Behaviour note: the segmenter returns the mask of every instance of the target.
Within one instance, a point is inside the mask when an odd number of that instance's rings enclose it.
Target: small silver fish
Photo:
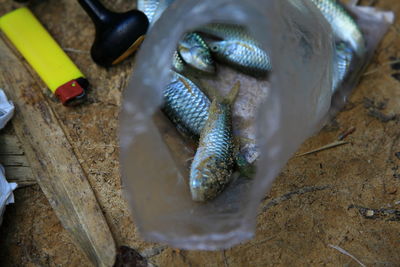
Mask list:
[[[363,35],[358,26],[352,17],[345,9],[337,0],[311,0],[317,7],[322,13],[331,26],[334,33],[339,40],[349,43],[355,53],[360,57],[364,55],[366,51],[365,42]]]
[[[183,38],[178,44],[178,50],[179,54],[185,63],[197,70],[207,73],[211,74],[215,73],[215,64],[211,56],[211,54],[207,45],[201,37],[201,36],[196,33],[187,33]]]
[[[163,13],[175,0],[158,0],[158,4],[157,8],[154,13],[152,21],[150,24],[151,27],[160,17]]]
[[[212,52],[216,55],[218,60],[224,63],[229,64],[240,71],[257,77],[266,75],[272,68],[269,56],[264,50],[262,50],[260,45],[248,32],[244,26],[230,24],[212,23],[198,29],[197,31],[207,36],[216,37],[218,40],[212,40],[207,42]]]
[[[351,48],[347,44],[343,42],[340,42],[336,44],[335,55],[335,66],[337,74],[336,78],[333,82],[333,91],[335,92],[341,85],[346,78],[349,73],[350,68],[353,57],[353,52]]]
[[[159,0],[137,0],[137,9],[143,12],[147,16],[150,23],[152,22],[157,9],[159,5]]]
[[[163,111],[176,126],[180,130],[189,135],[194,136],[199,136],[208,118],[208,112],[211,104],[208,98],[200,89],[197,85],[187,78],[177,73],[174,73],[172,81],[163,91],[164,101]]]
[[[168,6],[172,4],[175,0],[137,0],[137,8],[144,13],[145,13],[149,20],[151,26],[156,22]]]
[[[212,23],[201,27],[197,31],[201,33],[204,33],[211,36],[217,37],[222,40],[240,40],[249,42],[258,45],[258,42],[253,38],[251,36],[248,32],[244,26],[234,24]]]
[[[231,107],[239,91],[240,84],[238,81],[233,87],[227,97],[221,101],[217,96],[213,101],[209,110],[209,116],[203,129],[201,132],[199,146],[196,152],[190,171],[190,188],[192,199],[201,202],[213,199],[228,185],[231,180],[235,159],[235,150],[232,132],[232,128]]]
[[[220,61],[231,66],[236,69],[250,75],[257,77],[261,77],[266,75],[271,69],[270,61],[268,55],[264,51],[254,44],[250,42],[246,42],[241,40],[225,40],[223,41],[215,41],[209,43],[212,53],[215,54],[216,58]]]

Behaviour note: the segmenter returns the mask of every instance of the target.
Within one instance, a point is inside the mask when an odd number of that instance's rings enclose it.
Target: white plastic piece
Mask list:
[[[4,128],[7,123],[12,117],[14,113],[14,106],[12,102],[8,100],[3,90],[1,88],[0,91],[0,129]]]
[[[17,188],[17,183],[8,183],[5,177],[5,171],[2,165],[0,165],[0,224],[1,226],[4,210],[5,210],[5,206],[11,203],[14,203],[14,197],[12,192]],[[11,118],[13,115],[14,110],[14,106],[12,102],[8,100],[3,90],[0,88],[0,129],[2,129]]]
[[[3,166],[0,165],[0,225],[1,225],[4,212],[5,208],[5,206],[9,204],[14,203],[14,197],[12,192],[17,188],[17,184],[15,183],[8,183],[4,175],[4,170]]]

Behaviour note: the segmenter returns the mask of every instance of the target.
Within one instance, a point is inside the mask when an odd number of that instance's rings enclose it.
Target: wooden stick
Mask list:
[[[350,142],[342,141],[335,141],[331,143],[318,148],[301,154],[296,155],[296,157],[299,157],[315,153],[325,150],[333,148],[342,145],[347,144]]]
[[[90,185],[72,148],[46,98],[37,84],[18,58],[6,45],[0,37],[0,85],[5,91],[8,97],[15,103],[16,111],[12,123],[16,134],[21,142],[33,174],[62,224],[69,232],[76,243],[86,254],[95,266],[112,266],[116,255],[115,242]]]

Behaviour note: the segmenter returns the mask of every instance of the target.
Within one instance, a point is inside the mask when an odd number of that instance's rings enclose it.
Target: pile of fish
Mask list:
[[[190,170],[190,189],[193,200],[202,202],[214,199],[222,192],[231,181],[232,174],[235,168],[239,170],[248,163],[239,155],[237,145],[234,141],[232,130],[231,107],[235,100],[240,88],[240,83],[236,81],[227,97],[220,96],[217,91],[196,78],[200,75],[212,75],[216,73],[216,62],[226,65],[245,74],[261,79],[265,78],[272,69],[271,63],[268,55],[242,25],[211,23],[184,35],[178,43],[172,62],[172,80],[164,89],[164,102],[163,111],[180,131],[196,139],[199,143]],[[335,78],[331,89],[336,91],[349,74],[352,62],[355,57],[362,58],[366,51],[365,42],[362,34],[354,20],[341,4],[334,0],[310,0],[319,9],[331,26],[336,39],[335,60]],[[160,0],[138,0],[138,8],[148,16],[151,24],[159,17],[171,1],[163,1],[160,7]]]

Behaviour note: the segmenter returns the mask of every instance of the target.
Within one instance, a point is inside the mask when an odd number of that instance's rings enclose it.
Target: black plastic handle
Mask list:
[[[149,26],[149,22],[147,16],[142,12],[138,10],[133,10],[123,13],[119,13],[113,12],[107,9],[97,0],[78,0],[80,4],[90,17],[95,25],[96,31],[96,36],[91,51],[91,55],[94,61],[98,64],[107,67],[116,64],[120,62],[130,55],[135,52],[143,40]]]

